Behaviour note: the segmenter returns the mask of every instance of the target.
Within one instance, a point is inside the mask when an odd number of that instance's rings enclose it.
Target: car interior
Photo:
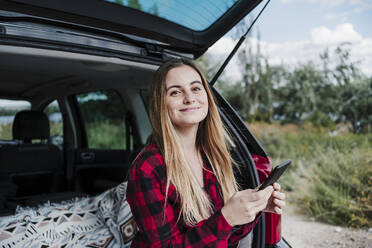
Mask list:
[[[12,126],[12,140],[0,140],[0,216],[13,214],[17,205],[26,206],[35,206],[48,201],[53,202],[69,200],[78,197],[98,194],[124,181],[131,163],[145,142],[151,131],[151,127],[146,112],[145,102],[140,93],[146,89],[154,71],[157,67],[153,65],[110,58],[44,49],[9,46],[0,46],[0,72],[2,76],[0,84],[0,99],[19,100],[29,101],[32,109],[19,111],[15,116]],[[92,148],[88,146],[81,114],[76,106],[77,102],[73,96],[77,94],[98,91],[101,90],[115,90],[120,97],[122,104],[116,107],[123,109],[126,135],[123,139],[126,145],[123,149],[99,148]],[[62,115],[63,127],[63,142],[59,145],[53,144],[50,134],[50,124],[47,115],[43,111],[51,101],[57,101]]]

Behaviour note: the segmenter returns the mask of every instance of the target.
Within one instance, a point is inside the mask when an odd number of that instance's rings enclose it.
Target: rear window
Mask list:
[[[221,17],[224,13],[234,5],[239,0],[206,0],[202,1],[190,0],[174,0],[170,1],[166,0],[106,0],[104,1],[137,9],[137,10],[163,18],[191,29],[197,31],[205,30]]]
[[[12,132],[12,127],[14,119],[15,116],[17,112],[19,112],[23,110],[30,110],[31,108],[31,103],[27,101],[11,100],[0,99],[0,140],[11,140],[13,139]]]

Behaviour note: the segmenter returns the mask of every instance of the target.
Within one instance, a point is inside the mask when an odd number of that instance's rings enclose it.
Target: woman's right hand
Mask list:
[[[274,190],[272,186],[269,186],[264,189],[259,191],[256,189],[249,189],[237,192],[231,197],[221,210],[222,213],[227,221],[231,226],[240,225],[252,222],[256,217],[257,214],[265,209],[268,203],[268,201]]]

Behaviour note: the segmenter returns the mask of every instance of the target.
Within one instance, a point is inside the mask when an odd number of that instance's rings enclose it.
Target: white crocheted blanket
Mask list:
[[[122,183],[116,187],[106,191],[99,195],[94,197],[78,198],[67,202],[59,203],[48,203],[36,208],[24,208],[18,207],[15,215],[0,218],[0,248],[40,248],[51,247],[56,248],[79,247],[105,247],[109,248],[124,247],[129,247],[131,241],[137,232],[137,228],[132,216],[129,206],[125,198],[126,192],[126,183]]]

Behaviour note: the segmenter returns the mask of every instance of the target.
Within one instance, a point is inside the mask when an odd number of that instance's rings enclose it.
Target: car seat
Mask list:
[[[71,198],[77,196],[72,192],[64,192],[64,176],[62,151],[56,146],[49,142],[50,131],[48,118],[42,111],[30,110],[26,110],[17,113],[14,120],[13,127],[13,139],[16,144],[9,145],[5,145],[0,148],[0,178],[8,178],[8,185],[14,185],[8,188],[9,190],[4,189],[3,195],[8,199],[6,203],[8,208],[15,208],[16,205],[35,205],[47,200],[53,200],[57,201]]]

